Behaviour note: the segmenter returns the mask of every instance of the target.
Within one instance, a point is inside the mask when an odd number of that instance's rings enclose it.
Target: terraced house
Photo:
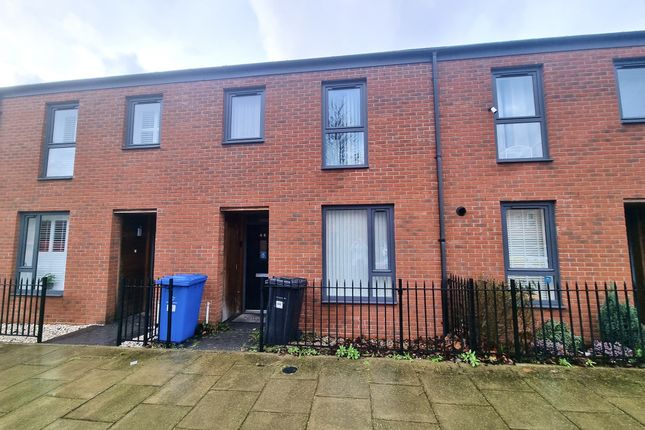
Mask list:
[[[220,320],[260,307],[259,290],[264,274],[300,276],[328,284],[355,282],[351,291],[327,288],[321,299],[330,302],[394,303],[396,279],[441,281],[451,272],[501,279],[536,280],[550,286],[568,280],[621,280],[645,285],[645,31],[425,49],[167,72],[20,86],[0,89],[0,164],[4,167],[0,190],[0,273],[26,280],[51,275],[46,320],[98,324],[115,318],[119,279],[154,277],[182,271],[208,274],[204,302],[210,302],[211,319]],[[558,301],[555,288],[539,299]],[[432,305],[441,308],[441,297]]]

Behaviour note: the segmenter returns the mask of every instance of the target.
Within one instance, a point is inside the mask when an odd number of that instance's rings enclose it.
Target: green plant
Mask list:
[[[301,347],[295,346],[288,346],[287,348],[287,352],[288,354],[300,357],[307,356],[315,356],[319,355],[319,353],[316,349],[309,347],[299,348]]]
[[[44,277],[41,278],[45,278],[47,283],[47,289],[51,289],[55,285],[56,279],[56,275],[52,273],[48,273],[42,276]]]
[[[438,363],[444,361],[444,357],[441,355],[436,354],[429,357],[428,358],[431,362],[436,363]]]
[[[639,327],[639,322],[636,308],[626,303],[620,303],[617,289],[613,288],[608,293],[607,299],[600,309],[599,320],[601,335],[603,342],[619,343],[624,346],[634,349],[642,347],[640,337],[639,328],[645,333],[645,327]]]
[[[350,345],[346,347],[342,345],[340,346],[339,346],[336,352],[336,356],[340,358],[346,358],[354,360],[356,360],[360,358],[360,352],[352,345]]]
[[[578,336],[574,336],[566,323],[561,321],[547,320],[541,327],[536,330],[535,338],[539,341],[548,342],[562,345],[562,348],[568,351],[572,351],[580,349],[583,345],[582,338]]]
[[[410,361],[414,359],[413,358],[410,354],[409,352],[405,352],[402,354],[394,353],[389,356],[391,358],[395,360],[406,360]]]
[[[475,352],[473,350],[461,353],[458,357],[463,361],[467,363],[473,367],[478,367],[481,363],[477,357]]]
[[[595,362],[590,359],[586,359],[584,364],[585,364],[586,368],[587,367],[593,368],[596,364],[596,362]]]
[[[565,358],[561,358],[558,360],[558,364],[561,366],[569,368],[573,367],[571,363]]]

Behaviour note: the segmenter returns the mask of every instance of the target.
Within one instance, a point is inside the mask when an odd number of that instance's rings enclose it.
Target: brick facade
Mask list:
[[[14,275],[19,234],[20,211],[70,211],[70,227],[64,296],[47,299],[47,322],[101,323],[114,317],[119,263],[120,222],[114,210],[157,209],[154,275],[196,271],[209,275],[204,300],[211,302],[211,320],[221,317],[224,271],[224,208],[268,207],[270,223],[269,274],[322,278],[322,205],[393,204],[397,278],[439,281],[440,269],[432,69],[430,61],[424,62],[127,87],[0,98],[0,165],[5,166],[0,187],[0,274]],[[645,124],[620,124],[613,58],[645,57],[644,46],[442,61],[438,65],[445,189],[448,269],[469,276],[504,277],[500,201],[555,200],[559,263],[562,279],[630,279],[630,268],[624,217],[624,199],[645,199]],[[542,64],[550,162],[497,164],[493,118],[488,109],[492,99],[492,67]],[[321,83],[356,78],[367,80],[369,169],[321,170]],[[37,180],[44,139],[46,103],[77,101],[79,105],[75,170],[72,180]],[[248,145],[223,145],[224,89],[265,86],[265,143]],[[127,96],[163,94],[161,145],[160,149],[123,150]],[[469,210],[463,218],[454,213],[459,205]]]

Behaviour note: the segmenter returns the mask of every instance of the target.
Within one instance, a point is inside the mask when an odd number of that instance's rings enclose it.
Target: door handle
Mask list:
[[[257,273],[255,274],[256,278],[268,278],[268,273]]]

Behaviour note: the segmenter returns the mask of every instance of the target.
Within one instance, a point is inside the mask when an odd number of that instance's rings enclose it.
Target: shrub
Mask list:
[[[583,347],[582,338],[578,336],[574,336],[565,322],[551,320],[547,320],[541,327],[537,329],[535,334],[536,346],[540,345],[547,347],[545,352],[548,352],[547,344],[555,347],[559,349],[561,346],[563,353],[566,348],[566,351],[571,352],[579,350]]]
[[[619,301],[618,293],[614,288],[608,292],[607,299],[600,309],[599,320],[602,341],[612,343],[617,342],[631,349],[637,348],[642,346],[640,337],[638,315],[635,307]],[[645,334],[645,326],[640,328]]]
[[[624,346],[618,342],[610,343],[612,342],[603,342],[596,340],[594,343],[593,348],[595,355],[602,355],[610,357],[628,358],[632,358],[634,356],[634,352],[631,348]]]

